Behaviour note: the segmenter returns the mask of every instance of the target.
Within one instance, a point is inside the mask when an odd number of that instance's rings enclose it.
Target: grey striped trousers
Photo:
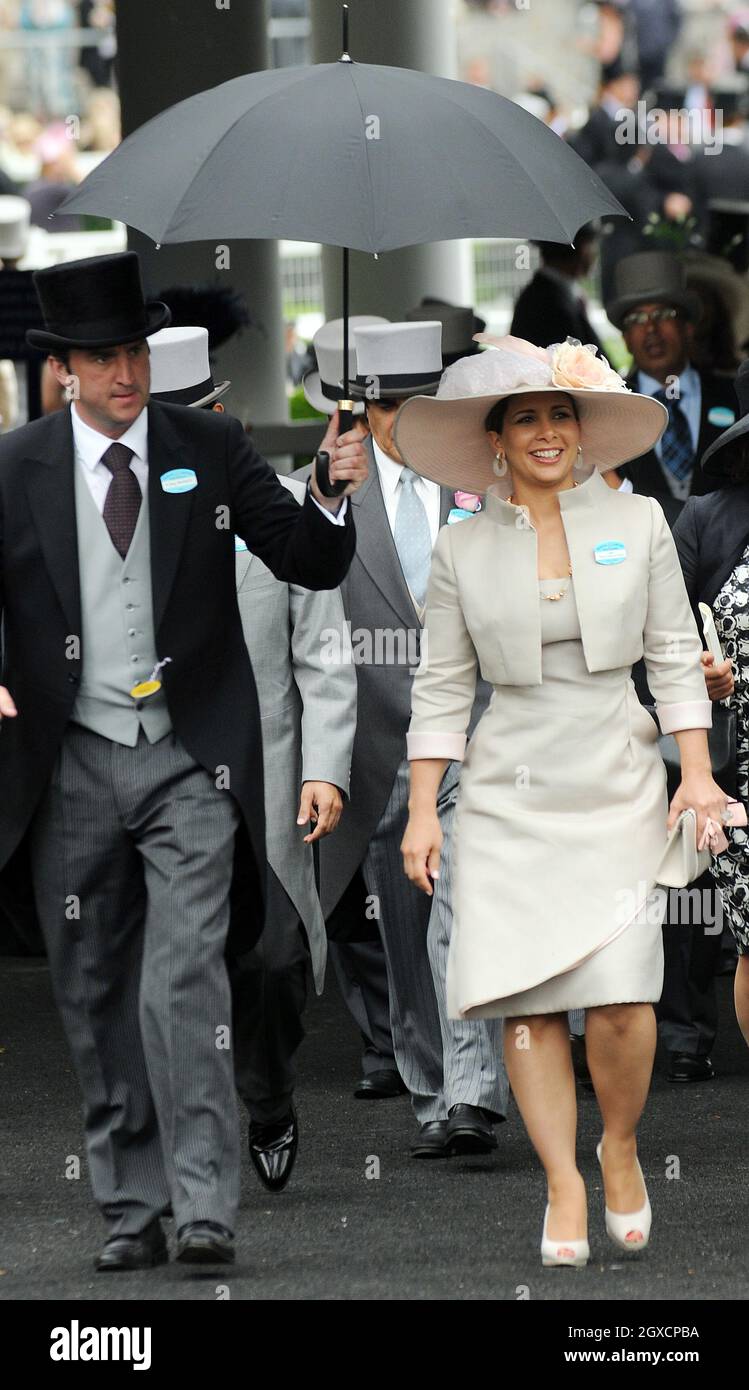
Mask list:
[[[214,1220],[233,1230],[239,1194],[239,1131],[231,1046],[231,1003],[224,954],[238,809],[228,792],[220,791],[171,733],[152,746],[142,734],[136,747],[126,747],[71,723],[66,731],[56,766],[32,825],[32,858],[39,916],[48,951],[52,983],[83,1093],[86,1143],[92,1189],[112,1234],[136,1234],[171,1203],[177,1228],[193,1220]]]
[[[451,899],[451,836],[457,790],[453,770],[449,769],[437,804],[444,837],[440,874],[431,899],[411,884],[404,874],[400,846],[408,817],[409,765],[405,759],[398,770],[389,800],[368,850],[362,870],[368,891],[379,899],[378,924],[385,954],[390,995],[390,1019],[396,1063],[410,1094],[418,1123],[445,1118],[451,1106],[461,1103],[482,1107],[504,1116],[508,1097],[508,1083],[502,1059],[502,1025],[498,1020],[459,1021],[448,1018],[446,999],[446,968],[452,920]]]

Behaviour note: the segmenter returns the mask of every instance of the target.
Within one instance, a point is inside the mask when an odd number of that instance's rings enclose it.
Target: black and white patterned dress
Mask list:
[[[749,544],[712,604],[717,633],[726,657],[732,661],[736,688],[728,701],[737,714],[737,798],[745,804],[749,804]],[[725,917],[735,937],[740,955],[749,953],[749,829],[737,828],[726,832],[730,843],[728,850],[711,861],[711,870],[722,895]]]

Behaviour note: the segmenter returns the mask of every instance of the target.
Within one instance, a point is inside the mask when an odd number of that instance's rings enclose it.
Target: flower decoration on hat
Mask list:
[[[613,369],[606,358],[598,355],[597,348],[590,344],[582,345],[579,340],[568,337],[565,343],[552,345],[548,350],[552,361],[552,385],[564,388],[628,391],[628,387],[618,372]]]
[[[552,368],[548,350],[536,348],[522,340],[509,335],[503,338],[496,338],[484,333],[475,335],[476,340],[500,351],[483,352],[460,360],[446,369],[442,375],[437,393],[437,399],[453,400],[471,396],[489,396],[529,387],[548,387],[552,385]]]
[[[568,336],[565,342],[553,344],[543,349],[510,335],[499,337],[484,333],[475,335],[475,340],[501,353],[502,360],[498,363],[493,353],[480,354],[478,369],[486,376],[487,394],[496,391],[506,392],[522,388],[555,386],[561,389],[629,390],[621,376],[592,344],[583,345],[580,340]],[[449,387],[444,393],[445,398],[465,394],[463,383],[446,383],[445,379],[453,369],[448,369],[442,381]],[[450,389],[459,384],[462,390]],[[463,375],[470,371],[469,364]],[[438,396],[443,394],[441,387]]]

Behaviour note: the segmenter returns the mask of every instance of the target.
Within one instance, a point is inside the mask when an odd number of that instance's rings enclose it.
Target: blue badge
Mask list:
[[[181,468],[168,471],[160,476],[161,487],[165,492],[170,494],[187,492],[197,487],[198,483],[197,477],[194,471],[190,469]]]
[[[248,547],[246,543],[239,535],[235,534],[234,538],[235,552],[244,552],[248,551]]]
[[[627,556],[626,548],[622,542],[613,540],[609,540],[597,544],[594,549],[594,558],[597,564],[608,565],[617,564],[623,562]]]
[[[714,406],[709,410],[707,418],[709,423],[720,428],[726,428],[735,423],[736,418],[735,413],[730,407],[722,406]]]
[[[454,524],[465,519],[473,517],[476,513],[460,508],[452,508],[447,517],[447,524]]]

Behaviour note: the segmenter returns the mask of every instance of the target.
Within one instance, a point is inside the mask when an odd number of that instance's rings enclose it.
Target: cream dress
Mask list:
[[[653,882],[652,872],[660,854],[668,809],[664,766],[657,745],[657,727],[636,696],[629,666],[589,673],[584,657],[572,579],[538,580],[542,594],[566,589],[561,601],[541,600],[542,684],[497,686],[490,705],[469,743],[462,771],[453,840],[454,923],[447,973],[448,1005],[451,1017],[474,1018],[559,1012],[612,1003],[658,1001],[663,981],[662,921],[667,897]],[[507,996],[503,943],[521,933],[537,985]],[[602,945],[559,974],[554,959],[569,956],[568,939],[578,922],[594,915]],[[480,981],[474,966],[481,960]]]

